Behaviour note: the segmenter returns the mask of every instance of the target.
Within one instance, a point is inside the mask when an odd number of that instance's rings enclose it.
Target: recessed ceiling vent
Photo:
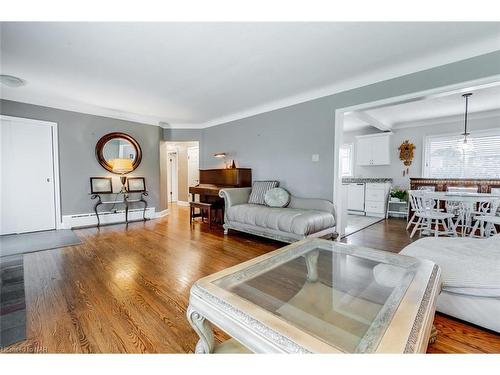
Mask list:
[[[26,81],[18,77],[13,76],[9,75],[0,75],[0,83],[3,85],[14,88],[19,87],[26,85]]]

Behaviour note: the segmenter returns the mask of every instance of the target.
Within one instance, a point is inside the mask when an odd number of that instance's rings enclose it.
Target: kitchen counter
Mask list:
[[[342,183],[392,183],[392,178],[361,178],[350,177],[346,178],[342,178]]]

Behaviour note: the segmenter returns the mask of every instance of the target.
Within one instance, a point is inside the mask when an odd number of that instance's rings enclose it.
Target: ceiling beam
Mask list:
[[[374,127],[382,131],[390,131],[392,128],[388,125],[381,122],[377,119],[363,111],[354,111],[353,110],[352,115],[356,117],[360,120],[365,122]]]

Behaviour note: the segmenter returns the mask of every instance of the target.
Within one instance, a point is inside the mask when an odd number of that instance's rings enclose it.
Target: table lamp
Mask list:
[[[127,191],[125,184],[126,182],[126,178],[125,174],[131,172],[133,169],[132,159],[113,159],[111,163],[112,165],[112,170],[113,172],[121,175],[120,179],[122,186],[120,192],[121,193],[126,193]]]
[[[223,158],[224,160],[224,164],[225,168],[227,168],[227,164],[226,160],[227,154],[224,152],[219,152],[212,155],[216,158]]]

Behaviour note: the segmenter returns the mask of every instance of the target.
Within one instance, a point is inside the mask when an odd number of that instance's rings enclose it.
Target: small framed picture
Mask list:
[[[110,177],[90,177],[91,193],[94,194],[101,194],[112,193],[112,178]]]
[[[144,177],[130,177],[128,178],[127,179],[127,188],[128,192],[146,192],[145,179]]]

